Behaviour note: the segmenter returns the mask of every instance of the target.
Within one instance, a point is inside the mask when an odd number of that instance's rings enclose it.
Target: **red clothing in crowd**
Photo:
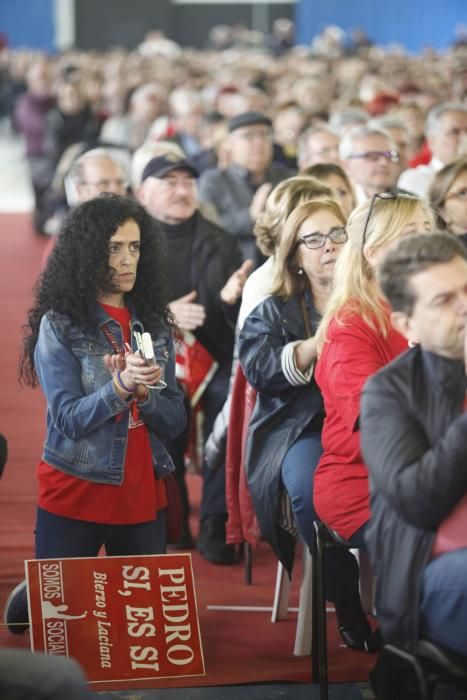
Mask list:
[[[60,516],[101,524],[135,524],[154,520],[158,510],[166,508],[167,502],[164,482],[156,480],[152,460],[152,456],[147,427],[139,418],[137,411],[130,410],[129,414],[119,414],[114,420],[129,420],[128,437],[124,468],[124,480],[121,486],[96,483],[75,477],[60,471],[42,460],[38,467],[39,495],[38,503],[42,509]],[[105,311],[121,325],[124,342],[130,343],[130,328],[131,312],[127,309],[121,309],[102,304]]]
[[[322,434],[323,453],[314,476],[314,506],[320,518],[345,538],[349,538],[370,518],[368,473],[360,452],[360,436],[358,428],[361,390],[369,376],[407,349],[407,341],[398,333],[391,328],[387,337],[372,328],[354,311],[344,309],[340,316],[344,324],[332,320],[328,329],[328,340],[325,344],[315,370],[315,378],[322,392],[326,414]]]
[[[410,168],[414,168],[420,165],[425,165],[429,163],[432,158],[432,154],[427,142],[425,141],[422,145],[418,152],[410,159],[409,164]]]

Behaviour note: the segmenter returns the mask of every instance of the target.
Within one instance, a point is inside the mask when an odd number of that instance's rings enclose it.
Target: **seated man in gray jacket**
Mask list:
[[[264,208],[267,197],[274,186],[293,174],[285,166],[272,164],[273,150],[272,122],[266,115],[255,112],[247,112],[232,118],[229,124],[228,146],[230,157],[230,165],[224,169],[212,169],[203,173],[199,182],[199,198],[214,205],[220,216],[224,230],[237,237],[241,250],[243,259],[259,259],[253,232],[254,222]]]
[[[384,641],[414,652],[420,638],[428,638],[467,659],[467,413],[466,409],[467,321],[467,252],[456,236],[434,233],[407,236],[387,253],[379,268],[379,283],[392,307],[391,322],[407,339],[412,348],[370,378],[363,391],[360,421],[362,451],[370,473],[371,507],[372,515],[365,535],[376,580],[376,607]]]

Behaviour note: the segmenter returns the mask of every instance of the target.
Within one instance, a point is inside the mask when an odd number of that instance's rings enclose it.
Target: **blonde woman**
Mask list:
[[[268,197],[264,211],[257,219],[254,230],[257,245],[262,254],[268,258],[265,262],[250,275],[243,289],[242,300],[237,323],[240,330],[243,326],[244,320],[251,311],[270,294],[272,277],[274,269],[274,258],[286,220],[296,207],[305,202],[318,199],[328,199],[333,198],[333,190],[329,187],[310,176],[296,176],[283,181],[277,185]]]
[[[268,198],[265,209],[256,222],[254,232],[260,252],[269,258],[248,277],[242,292],[242,299],[237,321],[236,337],[242,328],[245,319],[252,310],[270,294],[272,277],[274,268],[274,256],[283,228],[288,217],[294,209],[304,202],[332,197],[332,190],[308,176],[297,176],[285,180],[274,188]],[[221,464],[224,457],[231,406],[231,395],[238,364],[238,342],[234,348],[234,356],[229,393],[222,409],[219,413],[204,448],[206,462],[212,468],[216,468]]]
[[[322,397],[313,375],[316,357],[315,332],[321,316],[326,307],[332,283],[334,264],[345,247],[347,236],[345,227],[346,217],[335,200],[317,200],[299,205],[286,221],[276,253],[270,295],[247,316],[239,338],[239,354],[242,368],[248,382],[258,393],[248,432],[245,457],[245,468],[250,492],[263,537],[270,543],[279,558],[290,573],[293,562],[294,540],[278,523],[282,492],[287,491],[298,528],[305,543],[311,547],[313,522],[316,517],[311,500],[313,473],[321,454],[321,430],[323,419]],[[364,626],[359,627],[357,617],[361,607],[358,592],[358,569],[354,557],[345,549],[332,549],[326,558],[327,574],[327,597],[335,603],[340,633],[347,645],[360,650],[371,631],[363,612],[360,617]],[[349,616],[349,600],[358,600],[357,613]]]
[[[361,391],[367,378],[407,348],[407,341],[390,326],[388,306],[377,284],[374,272],[376,263],[391,244],[402,236],[412,233],[433,231],[434,215],[425,201],[413,196],[381,193],[356,208],[350,217],[347,228],[349,240],[336,266],[333,291],[316,337],[317,348],[319,355],[315,376],[323,396],[326,415],[323,428],[323,452],[314,479],[314,505],[319,516],[323,521],[356,547],[364,547],[363,532],[370,515],[369,502],[368,473],[360,452],[359,420]]]

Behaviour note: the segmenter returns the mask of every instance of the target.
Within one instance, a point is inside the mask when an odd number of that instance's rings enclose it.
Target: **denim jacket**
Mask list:
[[[130,403],[119,396],[104,362],[104,355],[113,352],[110,341],[102,329],[106,324],[119,346],[123,346],[121,326],[97,306],[98,331],[84,333],[65,318],[48,313],[42,319],[34,356],[36,373],[47,400],[47,432],[43,454],[44,461],[65,473],[94,482],[119,485],[123,483]],[[165,332],[153,339],[155,358],[165,365],[164,379],[168,386],[162,390],[149,390],[147,400],[138,403],[139,415],[148,428],[154,467],[157,478],[162,478],[174,469],[172,461],[157,435],[173,439],[184,429],[186,420],[182,393],[175,382],[175,356],[173,342],[169,333]],[[133,315],[132,326],[137,320]]]

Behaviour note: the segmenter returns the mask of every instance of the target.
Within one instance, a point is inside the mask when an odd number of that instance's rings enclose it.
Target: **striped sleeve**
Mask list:
[[[290,384],[296,386],[309,384],[313,375],[314,363],[304,372],[297,368],[295,361],[295,348],[301,341],[294,341],[285,345],[281,354],[281,365],[282,371],[285,377]]]

